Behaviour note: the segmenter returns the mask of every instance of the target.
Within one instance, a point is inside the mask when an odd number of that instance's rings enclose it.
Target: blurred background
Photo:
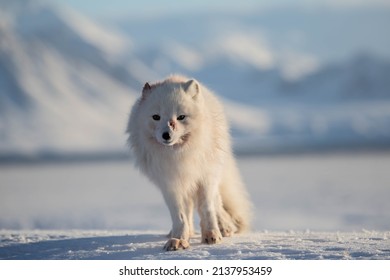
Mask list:
[[[0,229],[63,228],[84,228],[169,229],[169,215],[158,192],[134,170],[126,144],[125,129],[130,109],[145,82],[159,80],[175,72],[196,78],[218,94],[223,101],[230,121],[234,147],[244,177],[256,205],[255,229],[303,229],[344,230],[368,228],[377,229],[390,229],[390,207],[387,202],[390,195],[390,38],[390,2],[385,0],[275,1],[202,1],[48,0],[0,0]],[[149,215],[147,222],[134,214],[141,211]]]

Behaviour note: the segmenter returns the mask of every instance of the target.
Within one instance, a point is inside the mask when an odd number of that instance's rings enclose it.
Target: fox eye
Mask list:
[[[153,120],[158,121],[162,118],[158,115],[156,114],[152,116]]]
[[[181,115],[177,117],[177,120],[182,121],[180,120],[184,120],[186,116],[185,115]]]

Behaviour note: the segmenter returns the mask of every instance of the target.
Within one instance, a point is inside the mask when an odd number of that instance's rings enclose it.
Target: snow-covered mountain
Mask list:
[[[132,40],[116,31],[99,25],[68,9],[60,9],[43,1],[30,0],[26,1],[0,1],[1,12],[0,25],[0,156],[17,155],[41,156],[46,154],[83,154],[123,152],[126,145],[124,132],[130,108],[138,95],[143,82],[163,77],[150,67],[132,54]],[[238,125],[242,122],[232,114]]]
[[[389,45],[386,28],[390,26],[390,9],[375,10],[349,9],[334,10],[330,9],[287,9],[256,10],[246,13],[218,13],[188,14],[144,20],[122,19],[117,26],[135,38],[135,51],[140,58],[161,73],[183,72],[196,77],[225,98],[227,104],[240,103],[243,110],[239,112],[228,107],[228,112],[248,125],[245,130],[232,120],[236,147],[241,151],[264,151],[351,147],[358,148],[365,146],[381,148],[390,144],[390,53],[382,48]]]
[[[120,55],[132,45],[126,38],[110,30],[103,28],[68,10],[61,10],[39,1],[0,1],[0,99],[0,153],[29,154],[54,151],[71,152],[91,152],[103,150],[115,150],[124,145],[123,140],[117,136],[123,133],[129,106],[134,100],[141,83],[126,66],[119,63]]]
[[[159,79],[173,72],[180,72],[197,78],[219,94],[225,102],[237,148],[247,151],[288,148],[329,146],[354,142],[358,145],[389,145],[390,141],[390,63],[367,55],[362,55],[337,65],[321,66],[312,56],[299,53],[290,53],[290,57],[276,53],[263,37],[252,31],[228,28],[206,44],[198,39],[206,35],[199,30],[181,41],[176,39],[138,44],[137,38],[91,21],[71,10],[54,6],[40,0],[16,1],[0,0],[0,155],[4,157],[9,155],[38,156],[50,154],[83,154],[123,152],[125,148],[125,138],[124,131],[130,108],[144,82]],[[166,29],[161,26],[161,35],[175,27],[168,24]],[[185,27],[177,25],[178,35]],[[220,21],[213,29],[224,26]]]

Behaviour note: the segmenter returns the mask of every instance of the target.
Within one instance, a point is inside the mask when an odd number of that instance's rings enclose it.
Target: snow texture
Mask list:
[[[309,231],[299,232],[292,231],[286,232],[271,231],[256,232],[239,236],[225,238],[221,244],[213,245],[201,244],[199,234],[191,239],[191,245],[190,249],[171,252],[161,250],[167,239],[163,232],[109,231],[0,231],[0,259],[62,259],[94,260],[98,259],[113,260],[126,259],[142,260],[169,259],[193,260],[216,259],[228,260],[243,259],[290,260],[310,259],[346,260],[373,259],[390,260],[390,232],[365,231],[344,233],[338,232],[313,232]]]

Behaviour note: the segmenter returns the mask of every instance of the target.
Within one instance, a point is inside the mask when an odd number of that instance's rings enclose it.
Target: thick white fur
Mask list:
[[[189,245],[189,238],[194,231],[193,220],[193,210],[196,205],[200,218],[202,242],[211,244],[220,242],[223,236],[229,236],[236,232],[241,232],[249,228],[251,205],[236,166],[231,147],[228,125],[221,104],[211,92],[197,81],[178,76],[172,76],[163,81],[151,85],[145,84],[142,95],[133,107],[130,117],[127,130],[129,137],[128,141],[135,155],[136,164],[146,176],[159,187],[169,208],[172,220],[172,229],[170,233],[170,238],[164,248],[168,250],[186,249]],[[162,136],[165,131],[170,134],[169,142]],[[153,119],[153,115],[158,115],[160,120]],[[179,116],[186,116],[182,121]]]

